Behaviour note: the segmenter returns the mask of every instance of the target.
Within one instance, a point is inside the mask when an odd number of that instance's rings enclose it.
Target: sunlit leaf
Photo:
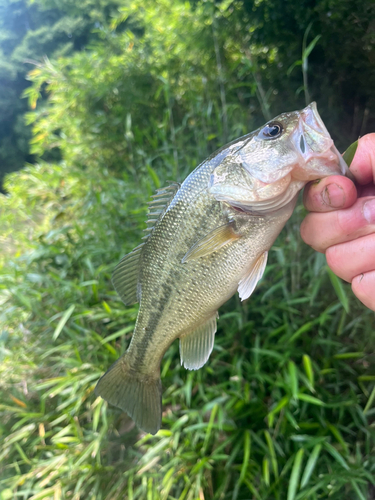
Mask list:
[[[322,446],[322,444],[318,443],[320,444],[315,445],[309,457],[304,470],[300,485],[301,489],[305,487],[308,483],[311,476],[313,472],[321,450]]]
[[[52,339],[55,340],[57,339],[61,332],[64,327],[74,311],[76,306],[75,305],[71,305],[64,313],[61,317],[61,318],[52,336]]]
[[[289,483],[287,496],[287,500],[294,500],[298,487],[302,463],[304,453],[304,449],[302,447],[297,453],[295,457]]]

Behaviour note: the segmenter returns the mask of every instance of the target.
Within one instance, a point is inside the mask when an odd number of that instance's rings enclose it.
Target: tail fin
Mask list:
[[[124,358],[128,355],[125,353],[120,359],[116,361],[100,379],[95,389],[95,393],[113,405],[119,407],[131,417],[139,428],[154,435],[160,429],[161,425],[162,404],[161,403],[161,381],[159,377],[157,378],[138,373],[129,368]]]

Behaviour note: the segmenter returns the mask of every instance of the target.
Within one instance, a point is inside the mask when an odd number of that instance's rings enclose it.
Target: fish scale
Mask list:
[[[173,341],[179,338],[181,362],[187,369],[197,369],[205,364],[213,348],[218,308],[238,290],[242,301],[250,296],[263,273],[267,260],[268,251],[293,211],[299,192],[308,181],[332,174],[346,173],[347,169],[317,112],[315,102],[302,111],[282,114],[261,128],[221,148],[193,171],[181,185],[173,184],[157,192],[149,208],[148,234],[144,243],[122,259],[114,271],[113,284],[126,305],[140,301],[139,312],[130,345],[125,353],[98,382],[96,392],[110,403],[125,410],[144,431],[156,433],[161,425],[161,395],[160,364],[164,354]]]

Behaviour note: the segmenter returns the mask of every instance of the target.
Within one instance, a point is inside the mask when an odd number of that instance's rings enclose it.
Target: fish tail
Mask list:
[[[134,421],[139,428],[154,435],[160,429],[161,425],[162,410],[161,393],[161,381],[158,373],[156,377],[151,374],[142,374],[130,367],[127,358],[127,352],[122,357],[117,360],[99,380],[95,389],[95,393],[111,404],[120,408],[128,414]]]

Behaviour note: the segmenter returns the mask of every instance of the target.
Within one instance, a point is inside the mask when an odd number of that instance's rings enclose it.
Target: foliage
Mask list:
[[[24,115],[27,110],[27,103],[21,97],[24,90],[29,85],[25,76],[33,66],[40,63],[46,55],[57,57],[81,50],[98,36],[93,29],[105,25],[112,14],[116,9],[118,4],[117,0],[102,1],[86,0],[79,3],[79,9],[69,0],[55,2],[51,0],[0,0],[0,106],[2,112],[0,118],[0,189],[4,173],[22,168],[25,161],[32,161],[33,157],[29,152],[30,128],[25,126]]]
[[[132,2],[119,18],[114,20],[112,30],[102,33],[103,40],[92,48],[91,52],[82,52],[35,70],[29,76],[34,84],[27,92],[31,105],[35,103],[45,82],[51,96],[48,106],[28,115],[29,122],[34,124],[33,152],[40,155],[48,148],[62,148],[66,159],[82,165],[96,164],[99,169],[104,165],[114,171],[127,170],[133,172],[139,163],[158,165],[167,161],[174,163],[174,177],[176,177],[182,150],[191,152],[190,169],[201,158],[208,154],[207,139],[214,146],[245,133],[248,110],[238,103],[230,102],[224,108],[218,96],[216,78],[218,71],[214,47],[213,12],[206,13],[206,6],[192,11],[188,4],[175,4],[169,0],[157,3],[154,9],[143,10],[143,2],[137,0]],[[233,59],[240,57],[238,50],[233,52]],[[118,29],[130,23],[132,29]],[[201,129],[206,132],[203,137],[196,132]],[[232,125],[228,138],[228,120]],[[138,37],[134,32],[142,33]],[[187,172],[185,164],[183,172]]]
[[[58,94],[69,99],[66,105],[71,111],[87,98],[93,100],[75,113],[82,126],[89,119],[87,130],[98,139],[98,129],[89,126],[96,118],[99,128],[110,121],[114,139],[103,146],[112,149],[124,132],[129,111],[134,123],[146,108],[152,119],[148,125],[151,129],[164,120],[171,121],[172,129],[183,137],[187,128],[195,129],[203,107],[208,114],[205,126],[214,143],[226,142],[237,123],[237,132],[287,109],[293,109],[304,104],[303,95],[319,101],[320,109],[339,146],[344,147],[373,128],[374,86],[374,3],[370,0],[335,0],[312,2],[305,0],[297,4],[290,0],[276,3],[270,0],[201,1],[181,2],[145,2],[126,0],[86,0],[78,4],[69,0],[0,0],[0,82],[2,115],[0,119],[0,173],[21,168],[24,161],[35,161],[28,145],[30,130],[23,121],[27,103],[18,99],[25,88],[29,88],[25,77],[32,64],[39,68],[45,59],[68,56],[53,67],[73,84],[70,93],[60,88]],[[59,140],[54,143],[54,153],[44,157],[49,160],[60,158]],[[307,60],[301,52],[301,46],[310,47],[313,41],[314,49]],[[222,113],[221,128],[213,131],[214,116]],[[84,85],[97,79],[103,84],[101,91],[94,83],[87,90]],[[51,89],[57,81],[47,70],[44,74],[44,81],[52,79]],[[162,109],[155,101],[155,88],[159,88]],[[295,67],[304,60],[303,80]],[[170,140],[176,160],[176,141],[174,135]],[[120,168],[122,163],[109,157],[110,164]],[[38,86],[43,78],[35,78],[35,71],[32,77]],[[150,95],[155,107],[147,107]],[[206,148],[203,139],[198,150]],[[44,97],[44,84],[39,89]],[[129,102],[129,95],[138,103]],[[118,156],[124,153],[121,147]]]
[[[236,296],[222,308],[214,351],[206,367],[194,373],[180,368],[176,343],[167,353],[161,366],[164,389],[163,429],[154,437],[137,432],[129,418],[92,394],[99,375],[126,349],[136,317],[136,307],[124,308],[109,282],[113,264],[139,241],[141,222],[145,215],[145,193],[152,192],[152,181],[143,175],[138,185],[128,176],[116,180],[105,170],[68,168],[63,165],[42,164],[8,178],[9,197],[3,197],[1,210],[8,215],[2,223],[12,236],[7,245],[17,245],[18,259],[5,255],[0,281],[2,306],[1,431],[1,499],[10,498],[182,498],[255,498],[326,498],[368,498],[374,468],[373,413],[374,396],[373,347],[374,339],[373,314],[356,305],[345,286],[339,285],[341,301],[350,303],[350,314],[346,313],[327,276],[324,258],[303,246],[297,234],[302,213],[300,209],[272,250],[269,267],[258,291],[243,305]]]
[[[32,153],[40,156],[48,151],[62,151],[67,161],[83,165],[95,163],[99,169],[104,165],[115,173],[125,169],[134,173],[137,164],[150,165],[158,169],[164,162],[172,162],[174,177],[187,172],[186,165],[180,165],[181,149],[191,160],[190,168],[220,145],[253,129],[279,112],[303,106],[302,88],[307,99],[319,97],[319,107],[340,147],[346,145],[352,137],[365,130],[367,121],[355,126],[348,119],[342,124],[344,108],[332,103],[331,92],[338,98],[334,82],[325,80],[321,75],[327,73],[325,64],[310,61],[325,42],[325,31],[313,37],[314,23],[307,24],[300,40],[284,29],[282,38],[271,38],[271,34],[265,30],[267,45],[261,45],[265,40],[259,38],[263,25],[258,26],[256,17],[245,15],[241,2],[215,4],[211,2],[197,3],[193,11],[189,4],[165,0],[155,3],[152,8],[145,8],[141,0],[132,0],[120,9],[120,15],[113,18],[111,27],[100,31],[100,41],[91,44],[90,49],[53,62],[49,61],[29,73],[33,85],[25,91],[33,110],[45,88],[50,96],[47,107],[42,105],[27,115],[27,122],[33,125]],[[332,90],[321,95],[321,81]],[[300,63],[303,71],[303,81],[296,69]],[[370,41],[366,47],[370,53],[374,46]],[[319,81],[319,89],[314,76],[315,72]],[[163,141],[168,131],[168,142]],[[288,43],[293,36],[293,44]]]
[[[147,4],[131,0],[94,34],[89,50],[74,52],[38,65],[29,76],[33,83],[27,92],[32,109],[27,120],[33,124],[32,152],[37,156],[61,157],[61,161],[42,161],[6,178],[7,195],[0,198],[2,252],[0,256],[0,380],[0,499],[176,499],[301,500],[327,498],[346,500],[371,498],[374,494],[374,315],[354,300],[349,287],[327,270],[324,258],[301,243],[297,230],[304,214],[300,206],[272,249],[265,276],[253,296],[243,304],[235,296],[222,308],[214,350],[207,365],[195,373],[179,367],[177,342],[168,350],[162,363],[163,401],[163,429],[154,437],[139,432],[128,417],[93,395],[96,380],[128,346],[138,307],[125,308],[112,288],[110,277],[115,263],[140,242],[148,197],[168,179],[180,180],[217,146],[252,129],[293,100],[303,105],[303,95],[294,93],[303,82],[298,61],[305,65],[311,95],[317,95],[310,69],[318,65],[313,56],[328,35],[317,31],[314,23],[306,35],[307,18],[297,26],[300,37],[289,55],[283,42],[261,46],[258,18],[245,15],[241,3],[197,3],[193,9],[189,4],[164,0]],[[75,4],[67,0],[58,4],[74,17]],[[254,40],[239,35],[252,22]],[[38,2],[49,10],[57,7],[52,0]],[[270,6],[266,1],[253,4],[252,9]],[[89,1],[83,4],[98,17]],[[330,110],[323,95],[323,109]]]

